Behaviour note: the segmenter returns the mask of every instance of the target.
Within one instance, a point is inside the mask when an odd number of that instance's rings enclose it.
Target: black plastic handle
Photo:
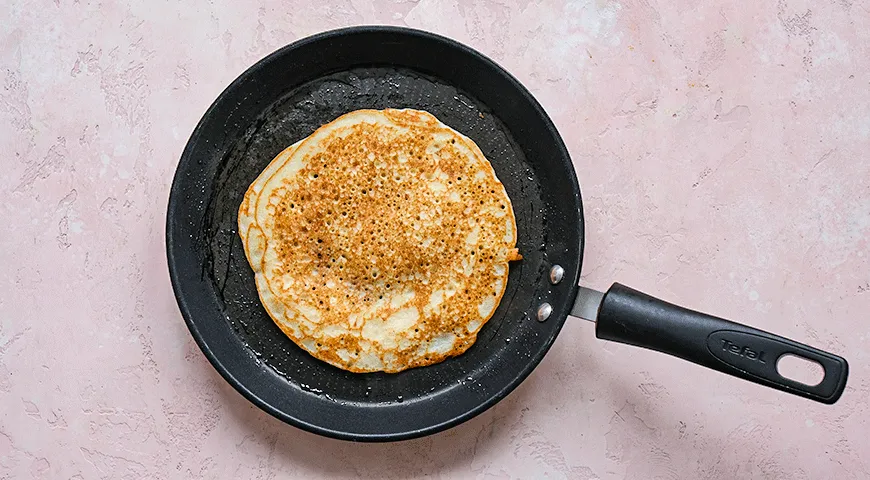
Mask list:
[[[767,332],[674,305],[617,283],[605,293],[598,312],[596,334],[598,338],[637,346],[669,354],[712,369],[763,385],[827,404],[834,404],[844,391],[848,374],[848,363],[843,358]],[[784,377],[778,373],[776,366],[778,359],[787,353],[819,363],[824,368],[824,378],[818,385],[810,386]]]

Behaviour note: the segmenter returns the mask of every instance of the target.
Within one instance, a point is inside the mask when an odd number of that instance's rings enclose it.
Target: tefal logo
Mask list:
[[[756,351],[746,346],[741,346],[722,338],[722,349],[732,354],[762,363],[766,363],[766,360],[764,356],[765,351]]]

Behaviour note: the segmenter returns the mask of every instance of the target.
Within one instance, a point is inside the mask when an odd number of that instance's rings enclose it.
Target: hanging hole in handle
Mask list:
[[[784,354],[777,359],[776,370],[781,376],[790,380],[798,382],[808,386],[816,386],[821,383],[825,375],[825,371],[822,365],[815,361],[799,356],[791,354]]]

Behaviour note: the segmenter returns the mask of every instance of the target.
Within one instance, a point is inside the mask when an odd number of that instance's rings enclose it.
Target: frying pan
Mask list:
[[[176,170],[168,205],[166,239],[171,280],[180,309],[194,339],[220,374],[252,403],[285,422],[322,435],[358,441],[400,440],[431,434],[468,420],[502,399],[530,374],[546,353],[569,315],[595,321],[597,337],[656,350],[750,381],[824,403],[835,403],[845,388],[848,366],[841,357],[756,329],[672,305],[616,283],[605,293],[578,286],[584,243],[584,222],[579,185],[565,145],[544,110],[519,82],[487,57],[457,42],[425,32],[395,27],[362,27],[337,30],[302,39],[264,58],[237,78],[208,109],[190,137]],[[312,358],[279,331],[259,302],[253,277],[236,230],[238,207],[248,186],[277,153],[340,115],[357,109],[386,107],[423,109],[474,140],[491,162],[514,204],[522,261],[511,265],[506,292],[496,311],[467,353],[431,366],[390,374],[354,374]],[[813,387],[786,378],[777,373],[777,359],[788,353],[819,363],[824,369],[824,379]]]

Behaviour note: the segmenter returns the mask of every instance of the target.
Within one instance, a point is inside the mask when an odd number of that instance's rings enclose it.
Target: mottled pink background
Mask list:
[[[332,0],[324,2],[289,1],[131,2],[58,0],[6,2],[0,10],[0,150],[2,154],[0,263],[0,478],[102,479],[181,478],[449,478],[696,479],[701,478],[864,479],[870,477],[868,345],[870,318],[870,8],[869,0],[728,2],[632,0],[538,1]],[[398,444],[360,445],[325,439],[288,427],[251,406],[216,374],[193,343],[176,307],[164,259],[164,215],[172,173],[189,133],[212,100],[239,73],[266,54],[300,37],[339,26],[374,23],[406,25],[438,32],[470,44],[498,61],[529,87],[553,117],[569,146],[583,189],[588,226],[584,282],[602,289],[615,279],[669,299],[805,341],[847,357],[853,367],[849,385],[838,405],[825,406],[719,375],[663,355],[596,340],[589,322],[570,321],[540,368],[507,399],[475,420],[436,436]]]

